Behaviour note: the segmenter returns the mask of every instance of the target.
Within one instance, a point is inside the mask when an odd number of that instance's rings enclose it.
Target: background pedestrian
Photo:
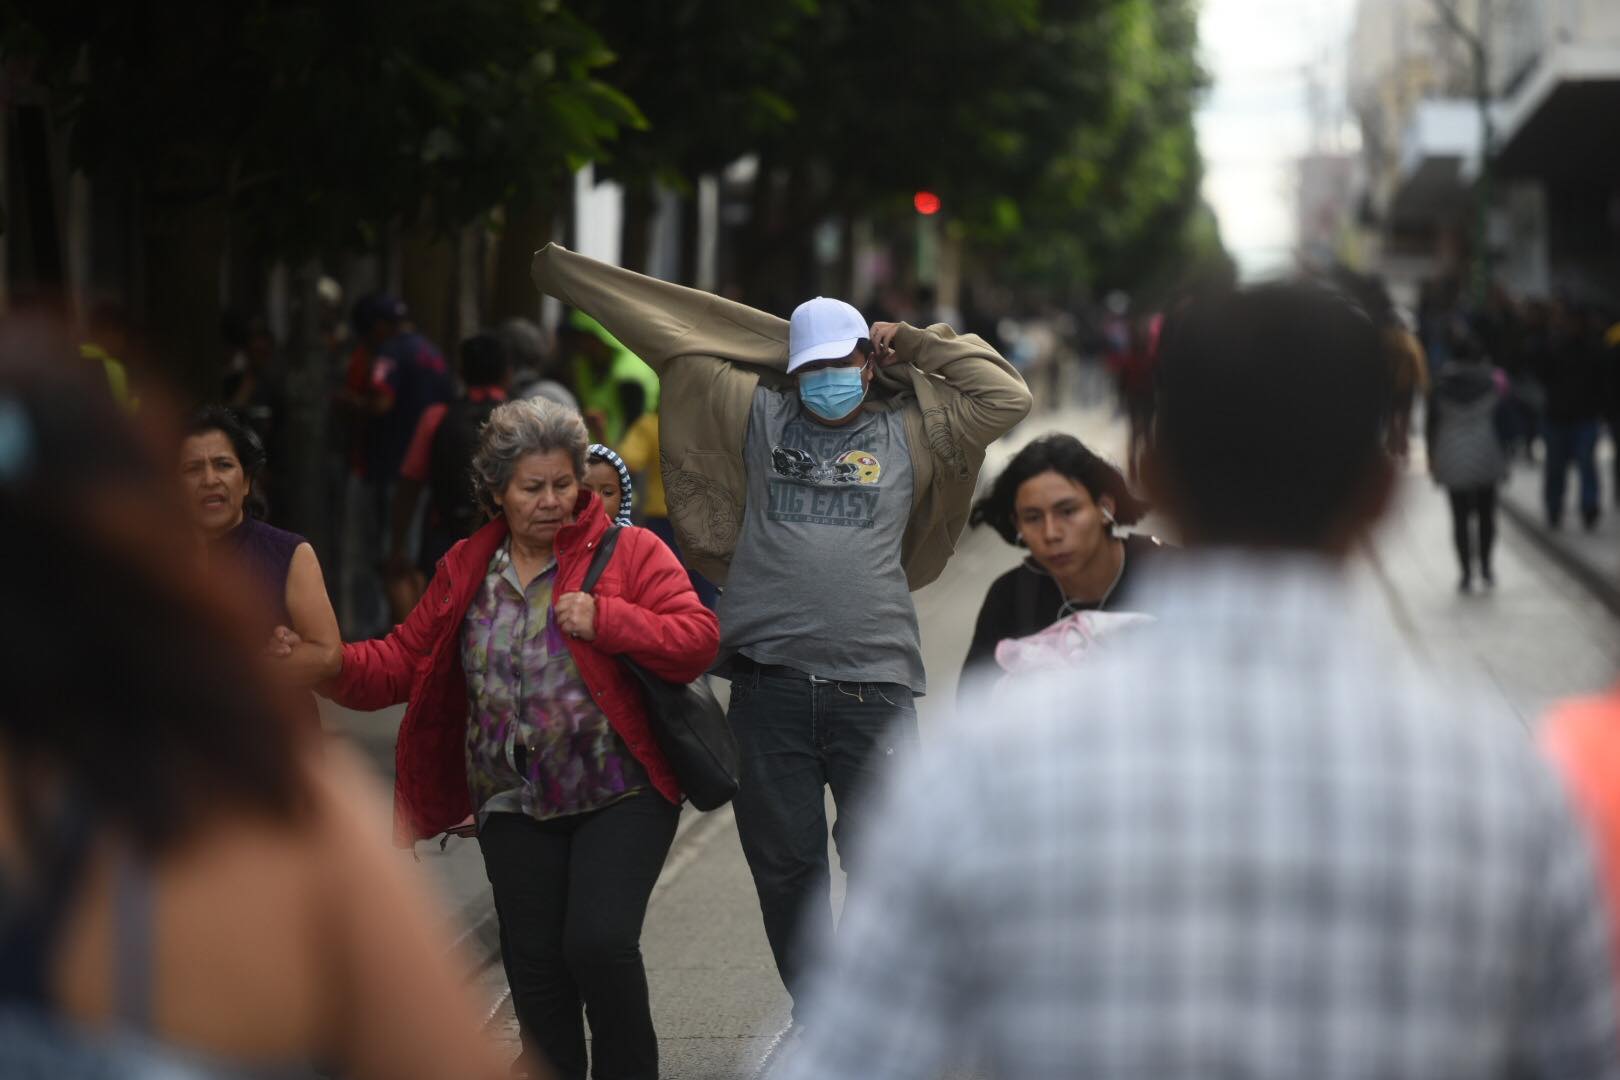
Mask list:
[[[418,596],[439,561],[454,543],[469,536],[487,520],[473,487],[471,468],[481,431],[494,409],[508,398],[511,376],[510,353],[497,335],[479,333],[461,342],[460,370],[464,391],[451,403],[430,405],[424,409],[400,469],[392,505],[388,575],[396,580],[412,573],[419,576]],[[428,496],[418,549],[412,553],[409,545],[424,489]]]
[[[585,486],[598,494],[606,511],[615,524],[625,526],[632,525],[632,510],[634,503],[634,487],[628,467],[621,457],[607,446],[593,442],[588,448]]]
[[[1476,341],[1463,336],[1450,344],[1448,361],[1437,374],[1426,413],[1429,468],[1434,479],[1447,490],[1451,505],[1454,542],[1461,571],[1459,591],[1470,591],[1476,566],[1486,587],[1495,585],[1491,556],[1496,532],[1497,489],[1505,478],[1509,462],[1498,431],[1507,377],[1487,362]]]
[[[1603,377],[1601,345],[1587,312],[1560,301],[1552,303],[1546,337],[1538,355],[1538,366],[1546,394],[1543,435],[1545,446],[1543,498],[1547,524],[1554,529],[1562,527],[1569,470],[1575,467],[1579,480],[1578,504],[1582,520],[1588,530],[1594,529],[1601,513],[1600,494],[1596,455],[1603,401]]]

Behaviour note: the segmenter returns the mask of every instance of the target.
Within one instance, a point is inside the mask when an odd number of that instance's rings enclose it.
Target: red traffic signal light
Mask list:
[[[922,190],[915,193],[913,200],[914,207],[919,214],[927,216],[937,213],[941,207],[941,201],[938,195],[930,191]]]

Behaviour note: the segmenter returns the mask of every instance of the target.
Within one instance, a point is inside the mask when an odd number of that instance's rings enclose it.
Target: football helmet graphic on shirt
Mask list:
[[[809,453],[800,449],[778,446],[772,450],[772,469],[779,477],[816,484],[843,484],[876,485],[881,477],[882,467],[877,458],[867,451],[855,450],[846,452],[830,462],[819,462]]]

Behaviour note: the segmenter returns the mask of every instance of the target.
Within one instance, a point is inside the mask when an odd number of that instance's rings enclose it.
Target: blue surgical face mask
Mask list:
[[[864,398],[866,392],[862,367],[832,367],[806,373],[798,377],[798,393],[804,406],[819,417],[831,421],[841,420],[855,410]]]

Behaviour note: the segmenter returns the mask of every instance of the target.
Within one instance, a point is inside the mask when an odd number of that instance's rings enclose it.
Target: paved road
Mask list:
[[[1487,680],[1529,725],[1555,697],[1600,688],[1620,669],[1620,623],[1506,522],[1494,595],[1458,596],[1445,501],[1422,478],[1418,460],[1390,519],[1356,567],[1359,601],[1396,626],[1436,668],[1452,677]],[[730,811],[688,815],[650,909],[643,941],[665,1076],[675,1080],[754,1077],[786,1024],[788,1003],[774,972]],[[1019,554],[987,530],[966,534],[944,578],[916,595],[931,689],[918,708],[924,737],[953,701],[957,670],[970,638],[973,619],[990,579],[1016,563]],[[487,891],[474,842],[452,840],[448,854],[424,854],[421,866],[466,923],[485,909]],[[1018,442],[1049,430],[1069,430],[1111,456],[1120,452],[1124,433],[1106,410],[1035,416],[1007,444],[994,448],[986,474],[998,468]],[[334,712],[335,724],[360,736],[384,765],[391,760],[393,712],[364,717]],[[497,964],[482,971],[478,984],[492,1006],[492,1026],[496,1036],[515,1049],[515,1028]]]

